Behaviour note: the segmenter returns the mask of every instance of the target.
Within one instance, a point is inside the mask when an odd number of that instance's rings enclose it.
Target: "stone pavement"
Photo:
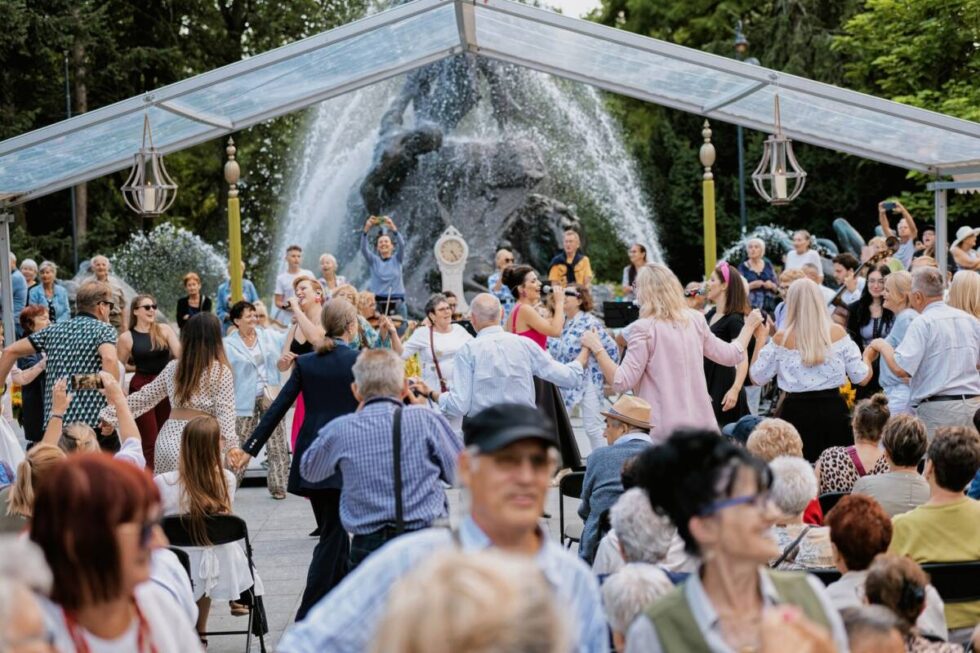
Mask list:
[[[235,513],[247,521],[255,557],[255,563],[265,587],[264,603],[271,631],[266,637],[266,649],[272,652],[286,627],[294,621],[304,587],[308,566],[316,540],[308,535],[316,527],[307,500],[291,495],[284,501],[273,500],[264,487],[246,487],[239,488],[235,498]],[[231,617],[226,604],[214,604],[208,626],[209,630],[244,629],[247,617]],[[229,653],[244,651],[245,636],[210,637],[208,653]],[[545,521],[552,536],[557,539],[559,535],[559,508],[557,487],[549,492],[546,510],[552,517]],[[461,511],[462,493],[459,489],[448,490],[452,518],[457,518]],[[578,500],[566,499],[566,523],[582,523],[576,514]],[[580,448],[583,453],[590,450],[582,430],[580,420],[572,418]],[[258,651],[258,641],[253,638],[252,651]]]

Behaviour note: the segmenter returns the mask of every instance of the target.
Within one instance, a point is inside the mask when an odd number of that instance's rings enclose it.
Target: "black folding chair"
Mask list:
[[[823,515],[826,516],[830,511],[837,504],[840,499],[849,494],[850,493],[838,492],[832,492],[819,495],[818,499]]]
[[[583,471],[573,471],[562,477],[559,482],[559,517],[560,521],[559,525],[561,534],[560,541],[562,545],[569,544],[580,541],[581,535],[581,529],[576,529],[573,533],[571,528],[566,533],[565,518],[565,498],[568,497],[578,499],[581,497],[585,472]]]
[[[205,522],[207,538],[212,545],[228,544],[244,540],[246,556],[254,588],[255,577],[252,550],[245,521],[239,517],[232,515],[213,515],[206,518]],[[172,546],[178,547],[193,546],[202,546],[192,536],[181,515],[165,517],[162,521],[162,528]],[[260,605],[257,596],[248,602],[248,624],[246,630],[224,631],[209,631],[201,634],[202,637],[246,634],[246,653],[250,650],[253,628]],[[265,653],[264,637],[260,629],[258,635],[261,653]]]
[[[841,573],[836,569],[830,568],[813,569],[807,570],[807,572],[819,578],[824,585],[827,586],[841,578]]]
[[[946,604],[955,603],[971,602],[980,600],[980,561],[968,561],[964,562],[932,563],[925,563],[921,565],[923,569],[930,577],[932,584]]]

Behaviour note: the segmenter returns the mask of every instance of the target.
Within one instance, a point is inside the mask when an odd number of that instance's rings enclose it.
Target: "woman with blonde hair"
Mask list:
[[[459,653],[559,653],[568,650],[567,630],[557,598],[541,571],[530,561],[516,556],[490,551],[473,553],[456,552],[435,557],[407,575],[392,588],[371,649],[372,653]]]
[[[960,270],[954,275],[949,290],[947,304],[964,311],[976,318],[980,318],[980,274],[970,270]]]
[[[156,322],[158,305],[151,294],[138,294],[133,298],[130,308],[128,329],[120,335],[117,344],[118,360],[126,366],[127,372],[134,372],[129,384],[129,392],[136,392],[153,381],[170,361],[180,355],[179,338],[170,326]],[[170,403],[165,399],[137,419],[144,454],[149,470],[153,471],[155,442],[160,429],[170,415]]]
[[[283,374],[291,373],[297,357],[311,353],[322,344],[324,337],[323,327],[319,322],[321,308],[324,303],[323,288],[312,276],[300,275],[295,278],[292,283],[294,294],[287,301],[287,314],[293,315],[293,324],[289,327],[282,345],[282,352],[276,367]],[[296,400],[290,440],[291,448],[295,449],[296,441],[305,411],[304,395],[300,394]]]
[[[894,315],[894,321],[888,334],[885,339],[891,346],[897,348],[902,341],[909,326],[918,314],[910,305],[910,301],[912,278],[910,272],[900,271],[888,275],[885,279],[883,296],[883,306]],[[879,367],[879,383],[888,400],[888,409],[893,416],[904,413],[911,414],[910,391],[908,383],[897,377],[886,364]],[[865,362],[870,365],[878,354],[876,350],[869,347],[864,352]]]
[[[158,475],[153,479],[161,496],[161,505],[164,516],[178,515],[197,545],[190,547],[180,547],[189,555],[191,578],[198,609],[197,631],[201,636],[206,630],[212,600],[232,601],[232,614],[247,613],[247,608],[235,603],[241,594],[254,585],[245,554],[240,544],[235,542],[218,545],[213,545],[207,536],[206,521],[209,516],[231,514],[236,484],[235,474],[223,468],[220,446],[220,426],[212,416],[200,416],[187,422],[181,435],[180,457],[177,470]],[[256,594],[262,594],[261,583],[256,574]]]
[[[375,329],[370,324],[359,312],[357,312],[358,332],[351,344],[357,349],[371,349],[383,346],[381,334]],[[352,285],[346,284],[339,287],[333,291],[333,298],[339,298],[347,301],[356,308],[358,308],[358,290]]]
[[[825,448],[836,445],[847,446],[853,440],[847,406],[838,389],[848,380],[863,385],[870,380],[871,372],[855,343],[849,338],[844,328],[831,322],[819,286],[809,279],[799,279],[791,285],[787,294],[786,322],[767,344],[765,330],[761,329],[756,332],[757,343],[749,374],[754,383],[762,386],[776,376],[782,396],[774,414],[797,427],[803,441],[805,458],[814,463]]]
[[[583,345],[592,351],[607,381],[620,393],[630,390],[650,404],[653,427],[650,435],[658,442],[663,441],[677,428],[682,426],[697,427],[718,431],[718,426],[704,374],[704,358],[723,365],[734,366],[746,359],[746,351],[753,334],[763,321],[760,311],[754,309],[745,319],[745,324],[736,338],[730,343],[721,340],[711,332],[703,314],[688,308],[680,281],[665,265],[650,262],[637,273],[636,291],[641,317],[626,330],[627,351],[622,363],[618,366],[605,350],[599,336],[591,331],[582,336]]]
[[[14,484],[0,491],[0,504],[7,519],[3,520],[4,532],[19,532],[28,526],[28,520],[32,517],[36,489],[39,481],[49,469],[66,458],[66,453],[54,444],[40,443],[30,449],[17,467]]]
[[[141,416],[165,399],[169,400],[171,407],[170,415],[158,434],[154,455],[156,473],[162,473],[177,470],[184,426],[195,417],[208,416],[215,417],[220,425],[219,433],[225,455],[236,448],[238,443],[235,431],[235,404],[233,375],[223,349],[221,323],[212,313],[202,313],[192,317],[180,332],[180,358],[170,361],[152,382],[127,397],[127,404],[135,417]],[[108,406],[100,412],[100,419],[114,427],[119,423],[114,406]]]

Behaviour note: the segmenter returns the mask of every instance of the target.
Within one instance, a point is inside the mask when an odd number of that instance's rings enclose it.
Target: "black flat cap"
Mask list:
[[[465,446],[475,446],[483,453],[493,453],[517,441],[528,439],[536,439],[542,441],[549,446],[558,447],[558,442],[552,421],[536,408],[518,404],[500,404],[484,409],[473,417],[464,421],[463,428]]]

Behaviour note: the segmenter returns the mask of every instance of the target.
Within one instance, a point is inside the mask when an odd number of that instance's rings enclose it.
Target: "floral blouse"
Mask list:
[[[554,359],[562,363],[569,363],[576,359],[582,350],[581,337],[586,331],[595,328],[599,335],[604,348],[614,361],[618,359],[618,347],[606,330],[604,325],[594,314],[580,310],[573,318],[566,319],[560,338],[548,338],[548,351]],[[580,403],[584,395],[584,383],[576,389],[560,388],[567,409]],[[605,382],[603,374],[594,357],[590,356],[585,371],[595,386],[601,388]]]

